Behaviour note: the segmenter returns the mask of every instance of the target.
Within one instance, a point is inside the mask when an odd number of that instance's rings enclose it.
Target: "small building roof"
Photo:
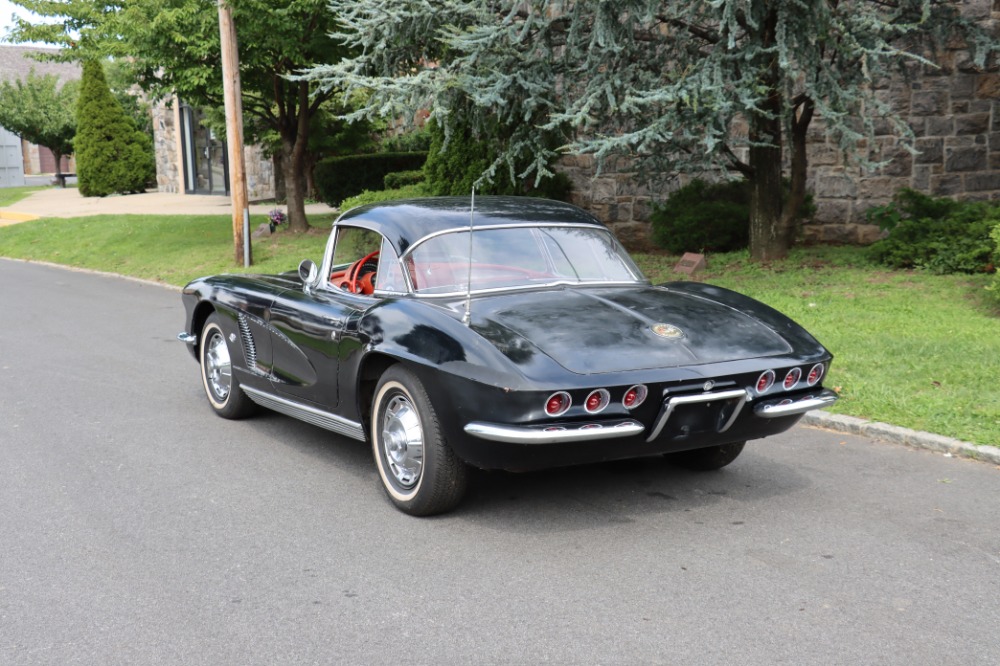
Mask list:
[[[63,82],[81,79],[82,71],[79,63],[58,62],[49,60],[37,60],[32,56],[38,54],[58,54],[60,49],[7,45],[0,45],[0,80],[24,80],[32,69],[39,75],[51,74],[56,76]]]

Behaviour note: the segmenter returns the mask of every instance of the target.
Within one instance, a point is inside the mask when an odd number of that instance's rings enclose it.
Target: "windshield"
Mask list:
[[[643,280],[641,273],[608,230],[590,227],[539,226],[531,227],[488,228],[474,231],[472,238],[471,290],[501,289],[559,283],[635,283]],[[470,284],[469,230],[456,230],[431,238],[416,245],[405,258],[416,293],[441,294],[465,291]]]

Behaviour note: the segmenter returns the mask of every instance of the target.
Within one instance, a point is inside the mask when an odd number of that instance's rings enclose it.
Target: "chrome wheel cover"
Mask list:
[[[420,479],[423,462],[423,433],[418,413],[408,398],[400,393],[391,397],[386,406],[382,417],[380,437],[384,460],[396,483],[404,489],[410,489],[416,486]]]
[[[230,394],[232,383],[232,368],[230,356],[226,342],[220,331],[216,330],[211,335],[206,342],[206,348],[204,354],[204,366],[203,370],[207,383],[218,402],[224,402]]]

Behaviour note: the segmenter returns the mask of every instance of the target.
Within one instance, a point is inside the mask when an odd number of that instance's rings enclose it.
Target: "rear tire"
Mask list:
[[[735,460],[744,449],[745,442],[727,444],[666,454],[665,457],[673,464],[695,471],[711,471],[721,469]]]
[[[402,366],[396,365],[387,369],[378,382],[372,407],[371,434],[373,453],[384,490],[395,506],[404,512],[416,516],[427,516],[447,512],[459,504],[467,487],[468,469],[445,442],[434,408],[426,391],[417,377]]]
[[[240,419],[251,415],[257,408],[242,390],[233,370],[231,350],[221,326],[221,318],[216,312],[208,317],[201,334],[199,344],[199,360],[203,385],[210,405],[217,415],[229,419]]]

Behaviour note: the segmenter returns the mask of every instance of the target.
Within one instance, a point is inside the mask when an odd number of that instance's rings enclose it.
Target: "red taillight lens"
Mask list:
[[[759,395],[765,392],[774,384],[775,374],[773,370],[767,370],[760,375],[756,383],[756,391]]]
[[[783,388],[788,391],[798,384],[802,374],[801,368],[792,368],[786,375],[783,381]]]
[[[647,396],[648,392],[646,387],[642,385],[636,385],[628,389],[625,394],[622,401],[624,407],[631,410],[637,407],[643,403]]]
[[[810,370],[807,376],[806,382],[810,386],[817,384],[822,378],[824,374],[825,368],[823,364],[815,364]]]
[[[598,389],[591,392],[588,396],[585,402],[585,410],[591,414],[601,412],[610,402],[610,393],[605,389]]]
[[[570,408],[572,401],[568,393],[564,392],[558,392],[551,395],[546,401],[545,410],[549,416],[557,416],[563,414]]]

